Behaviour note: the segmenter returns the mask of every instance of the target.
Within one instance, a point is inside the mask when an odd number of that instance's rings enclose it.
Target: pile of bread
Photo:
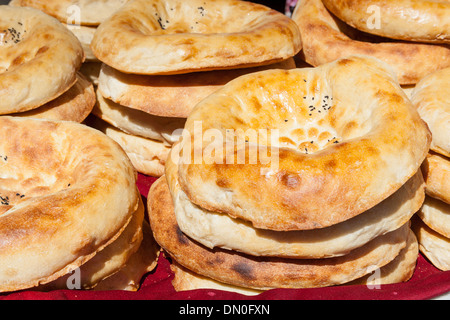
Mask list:
[[[35,8],[11,6],[0,6],[0,53],[1,57],[0,92],[1,107],[0,130],[3,138],[0,144],[1,161],[0,214],[0,292],[6,292],[32,288],[36,290],[70,289],[104,289],[138,290],[142,276],[155,268],[160,247],[155,242],[145,215],[145,205],[137,186],[137,173],[129,158],[120,146],[102,133],[82,123],[92,111],[96,101],[94,85],[78,72],[84,60],[84,51],[76,36],[56,19]]]
[[[421,116],[427,123],[432,134],[432,140],[429,153],[422,166],[422,170],[426,183],[426,197],[423,205],[415,217],[413,226],[419,240],[421,252],[438,268],[445,271],[450,270],[450,142],[450,105],[446,96],[450,86],[450,67],[428,75],[419,82],[413,90],[411,100]]]
[[[274,288],[305,288],[352,284],[376,285],[409,281],[414,271],[420,250],[438,269],[449,270],[450,260],[449,194],[450,150],[448,130],[450,107],[444,96],[450,86],[450,32],[448,26],[450,4],[417,1],[415,12],[433,17],[429,22],[403,14],[410,2],[399,0],[394,5],[381,1],[366,1],[299,0],[291,17],[259,4],[237,0],[201,0],[59,1],[13,0],[10,6],[0,6],[0,123],[4,139],[0,144],[0,227],[0,292],[34,288],[42,290],[66,288],[138,290],[142,276],[155,268],[160,248],[171,262],[175,290],[214,288],[252,294]],[[157,177],[145,199],[136,188],[137,173]]]

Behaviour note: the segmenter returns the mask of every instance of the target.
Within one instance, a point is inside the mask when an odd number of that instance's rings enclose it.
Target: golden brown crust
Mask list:
[[[432,140],[430,149],[447,157],[450,157],[450,103],[447,95],[450,89],[450,67],[431,73],[419,81],[412,92],[411,100],[417,109],[420,115],[428,125],[432,134]]]
[[[70,88],[76,81],[76,74],[84,59],[84,52],[77,38],[58,21],[38,10],[31,8],[0,6],[0,42],[2,46],[0,53],[0,114],[7,114],[25,111],[38,107],[54,99]]]
[[[237,286],[263,290],[273,288],[296,288],[329,286],[348,282],[363,276],[376,268],[384,266],[395,258],[406,244],[406,240],[409,230],[409,226],[405,225],[399,229],[386,235],[377,238],[366,245],[342,257],[323,259],[291,259],[254,257],[227,250],[217,249],[208,249],[191,240],[181,232],[176,222],[172,200],[165,177],[163,176],[156,181],[150,189],[148,197],[148,208],[150,223],[156,240],[164,250],[181,265],[194,272],[219,281]]]
[[[229,0],[217,0],[211,1],[195,0],[187,2],[180,0],[137,0],[128,3],[106,21],[100,25],[91,43],[91,48],[98,59],[116,69],[126,73],[143,74],[168,74],[252,66],[274,63],[292,57],[301,50],[301,39],[296,24],[281,13],[264,6],[245,1]]]
[[[113,141],[92,128],[73,122],[53,121],[0,116],[0,131],[4,139],[0,146],[0,152],[2,156],[2,179],[0,194],[4,200],[1,205],[7,205],[7,209],[0,217],[0,291],[10,291],[32,287],[49,282],[67,273],[83,264],[118,237],[129,222],[138,205],[139,195],[136,185],[136,172],[123,150]]]
[[[77,81],[70,89],[54,100],[51,101],[42,106],[35,109],[19,113],[11,114],[10,116],[39,118],[42,119],[72,121],[82,123],[91,112],[95,104],[96,100],[93,84],[78,72],[77,77]]]
[[[416,43],[396,42],[384,39],[379,39],[373,43],[354,30],[348,31],[349,28],[338,21],[327,11],[321,0],[300,0],[292,17],[299,27],[303,42],[303,49],[301,53],[306,61],[312,65],[317,66],[349,55],[367,55],[375,57],[391,65],[397,75],[400,84],[414,84],[431,72],[450,66],[450,48],[446,46]],[[357,38],[346,35],[356,32]]]
[[[350,57],[312,69],[272,70],[255,73],[233,80],[198,104],[188,117],[181,146],[183,154],[178,163],[180,184],[190,201],[210,211],[225,213],[251,222],[255,227],[276,230],[296,230],[320,228],[344,221],[365,211],[393,193],[417,172],[428,152],[431,136],[427,127],[386,66],[381,61],[368,57]],[[244,142],[244,134],[249,130],[255,131],[276,129],[271,138],[264,139],[265,134],[259,134],[259,141]],[[226,153],[226,140],[239,141]],[[212,142],[207,138],[212,132],[218,137]],[[271,142],[277,131],[280,135],[275,142]],[[321,140],[321,135],[328,135],[328,139]]]
[[[389,0],[372,0],[369,2],[365,0],[322,0],[327,8],[342,20],[360,30],[377,35],[396,39],[412,41],[440,43],[450,43],[450,2],[446,0],[397,0],[393,1]],[[379,26],[373,26],[370,21],[371,18],[375,13],[380,20]]]
[[[218,89],[233,79],[245,74],[265,70],[270,68],[291,69],[295,68],[295,63],[292,57],[282,62],[265,66],[228,70],[219,70],[173,75],[162,75],[152,76],[128,74],[121,72],[103,64],[100,72],[98,89],[102,94],[102,96],[122,105],[148,113],[157,116],[186,118],[195,105],[204,98]]]

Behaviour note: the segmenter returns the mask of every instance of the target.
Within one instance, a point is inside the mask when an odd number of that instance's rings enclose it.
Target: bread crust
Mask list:
[[[39,118],[41,119],[54,120],[72,121],[80,123],[84,121],[91,112],[96,102],[96,98],[94,90],[93,84],[85,78],[82,74],[78,73],[77,76],[77,81],[70,89],[54,100],[51,101],[38,108],[19,113],[10,114],[10,116]]]
[[[91,259],[84,264],[79,269],[80,278],[79,281],[80,289],[92,289],[100,282],[114,274],[123,268],[132,255],[137,252],[143,240],[143,229],[144,213],[145,207],[141,198],[137,210],[133,213],[130,221],[124,230],[116,240],[99,252]],[[34,289],[41,291],[60,290],[68,289],[68,282],[70,285],[70,280],[71,274],[67,274],[51,282]]]
[[[311,259],[335,257],[344,255],[379,236],[397,229],[409,221],[412,216],[421,208],[425,197],[425,184],[420,171],[391,196],[358,216],[338,224],[326,228],[310,230],[292,231],[276,231],[253,228],[249,223],[239,219],[233,219],[226,215],[205,210],[191,203],[180,187],[178,180],[178,167],[174,162],[172,153],[179,152],[179,144],[175,144],[172,148],[165,165],[165,174],[173,200],[175,213],[180,230],[192,239],[209,248],[218,247],[237,251],[256,256],[272,256],[301,259]]]
[[[128,3],[98,27],[91,44],[91,49],[98,59],[112,67],[125,73],[142,74],[170,74],[253,66],[274,63],[292,57],[301,50],[301,40],[298,28],[293,21],[281,13],[264,6],[245,1],[229,0],[216,0],[206,2],[202,0],[189,1],[175,0],[166,1],[158,0],[136,0]]]
[[[342,257],[323,259],[300,259],[264,258],[241,254],[234,251],[219,249],[209,249],[193,241],[181,232],[177,224],[172,199],[164,175],[151,186],[148,197],[148,208],[150,224],[157,242],[175,260],[181,265],[194,272],[215,280],[237,286],[263,290],[275,288],[296,288],[319,287],[334,285],[345,283],[361,277],[377,268],[385,265],[394,259],[405,246],[409,230],[408,223],[395,231],[375,239],[364,246]]]
[[[443,271],[447,271],[450,270],[450,238],[446,237],[438,232],[431,228],[426,224],[416,215],[412,221],[412,230],[414,231],[419,243],[419,249],[422,254],[427,257],[432,264],[437,268]]]
[[[164,174],[164,169],[166,160],[171,148],[171,146],[163,142],[127,133],[119,129],[96,117],[92,117],[95,119],[90,120],[89,124],[99,130],[118,143],[124,150],[138,172],[154,177],[158,177]]]
[[[450,205],[450,162],[449,158],[448,158],[436,153],[430,152],[427,156],[421,167],[424,177],[426,184],[426,191],[427,195],[440,200]]]
[[[115,127],[129,134],[163,142],[165,145],[170,146],[178,140],[185,123],[185,118],[164,117],[152,115],[140,110],[123,106],[103,97],[97,89],[97,102],[92,112],[96,116]]]
[[[182,138],[181,147],[183,154],[178,163],[179,182],[190,201],[210,211],[223,213],[249,221],[257,228],[285,231],[321,228],[344,221],[369,209],[393,193],[418,171],[428,152],[431,138],[429,130],[396,81],[388,66],[376,59],[368,57],[349,57],[313,69],[271,70],[240,77],[200,102],[189,115],[185,127],[186,138]],[[242,133],[247,130],[278,129],[279,139],[273,144],[261,134],[258,141],[244,142]],[[241,144],[228,151],[223,151],[230,132],[234,132]],[[213,143],[206,140],[210,129],[223,138]],[[238,163],[240,149],[245,151],[245,164]],[[209,159],[207,150],[217,150],[215,158]],[[251,163],[249,157],[257,152],[258,162]],[[323,135],[330,135],[329,141],[319,138]],[[298,136],[299,128],[306,132]],[[330,102],[325,107],[323,100]],[[304,148],[306,142],[310,149]]]
[[[157,116],[186,118],[195,105],[210,94],[220,88],[228,82],[242,75],[272,68],[287,69],[292,69],[296,67],[293,57],[282,62],[260,67],[225,70],[217,70],[174,75],[161,75],[153,76],[129,74],[123,73],[103,63],[100,71],[98,89],[104,97],[124,106],[142,111]]]
[[[349,32],[349,28],[335,20],[320,0],[300,0],[292,16],[299,27],[303,42],[303,49],[300,54],[310,65],[317,66],[344,57],[354,55],[367,55],[375,57],[389,64],[394,69],[400,84],[405,85],[417,83],[420,79],[432,72],[450,66],[450,50],[448,46],[417,43],[412,43],[383,39],[371,42],[355,30]],[[357,32],[355,37],[346,35]]]
[[[11,5],[18,6],[22,6],[33,7],[42,11],[56,18],[60,21],[66,23],[78,23],[84,26],[97,26],[105,20],[124,4],[129,0],[126,0],[58,0],[13,0]],[[79,18],[79,22],[75,20]]]
[[[368,2],[364,0],[322,0],[327,8],[342,20],[356,28],[363,31],[374,34],[395,39],[411,41],[439,43],[450,43],[450,2],[445,0],[444,1],[422,0],[398,0],[394,1],[384,0],[377,0]],[[380,24],[376,27],[371,26],[367,21],[375,12],[370,8],[377,8],[380,20]]]
[[[80,43],[74,35],[57,20],[36,9],[18,7],[0,6],[0,24],[3,30],[0,34],[0,38],[3,45],[0,54],[0,114],[7,114],[34,109],[56,98],[73,86],[77,78],[77,71],[84,60],[84,53]]]
[[[2,182],[0,190],[3,200],[0,208],[2,213],[0,217],[0,291],[14,291],[32,287],[52,281],[82,265],[115,240],[124,230],[138,206],[140,195],[136,185],[137,174],[129,159],[119,145],[96,130],[74,122],[52,121],[4,116],[0,118],[0,130],[4,138],[0,144],[0,152],[2,156]]]
[[[450,238],[450,204],[443,202],[438,199],[427,196],[424,203],[422,207],[417,214],[425,224],[435,231],[447,238]]]

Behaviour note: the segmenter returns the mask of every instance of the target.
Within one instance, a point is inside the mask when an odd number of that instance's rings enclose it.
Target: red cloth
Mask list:
[[[175,292],[171,284],[173,275],[170,269],[170,262],[161,254],[157,268],[143,278],[141,287],[137,292],[121,291],[95,291],[73,290],[60,290],[48,292],[38,292],[29,290],[7,294],[0,294],[0,299],[5,300],[60,300],[64,299],[75,300],[205,300],[370,300],[374,299],[381,300],[414,300],[429,299],[450,291],[450,271],[444,272],[439,270],[432,265],[420,254],[413,277],[408,282],[396,284],[383,285],[378,288],[370,289],[365,285],[343,286],[307,289],[273,289],[255,296],[247,296],[235,293],[206,289],[181,292]],[[145,201],[151,184],[157,179],[139,174],[138,187]]]

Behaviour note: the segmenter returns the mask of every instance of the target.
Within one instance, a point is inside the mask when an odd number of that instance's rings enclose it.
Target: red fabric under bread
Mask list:
[[[173,274],[170,269],[170,261],[161,254],[156,269],[143,277],[141,287],[137,292],[119,291],[94,291],[72,290],[60,290],[48,292],[38,292],[30,290],[6,294],[0,294],[0,300],[116,300],[254,300],[380,300],[416,300],[429,299],[450,291],[450,271],[444,272],[439,270],[432,265],[420,254],[413,277],[408,282],[388,285],[383,285],[379,288],[371,289],[363,285],[347,286],[307,289],[278,289],[270,290],[255,296],[247,296],[235,293],[206,289],[181,292],[175,292],[171,284]],[[139,174],[138,186],[145,202],[150,186],[157,179]]]

